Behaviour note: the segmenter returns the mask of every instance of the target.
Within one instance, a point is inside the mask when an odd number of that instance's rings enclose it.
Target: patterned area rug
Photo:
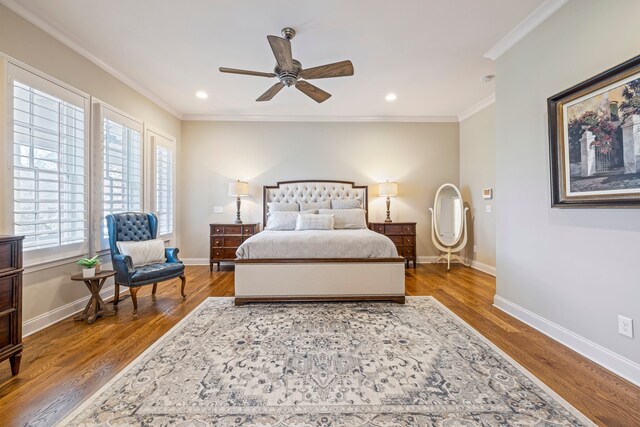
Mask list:
[[[258,304],[235,307],[231,298],[209,298],[64,421],[63,425],[132,425],[307,426],[505,426],[580,426],[592,423],[434,299],[429,297],[409,297],[406,305],[385,303]]]

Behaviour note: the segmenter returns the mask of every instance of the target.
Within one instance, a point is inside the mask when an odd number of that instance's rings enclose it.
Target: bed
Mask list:
[[[252,302],[291,301],[345,301],[380,300],[401,303],[405,302],[404,259],[398,255],[395,246],[388,237],[367,229],[358,230],[304,231],[263,231],[248,239],[238,248],[235,264],[235,305],[241,305]],[[263,225],[267,224],[270,203],[287,204],[324,203],[337,201],[356,200],[366,210],[368,203],[367,187],[355,185],[348,181],[307,180],[280,182],[274,186],[265,186],[263,194]]]

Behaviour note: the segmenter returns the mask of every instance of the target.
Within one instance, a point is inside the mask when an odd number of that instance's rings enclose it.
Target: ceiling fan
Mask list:
[[[276,77],[280,80],[259,97],[255,101],[269,101],[285,86],[293,86],[320,104],[332,95],[305,81],[306,80],[347,76],[351,76],[355,73],[351,61],[347,60],[306,69],[303,69],[300,62],[292,58],[291,40],[296,34],[292,28],[287,27],[281,30],[283,37],[268,35],[267,38],[277,62],[273,73],[252,71],[220,67],[220,72],[265,77]]]

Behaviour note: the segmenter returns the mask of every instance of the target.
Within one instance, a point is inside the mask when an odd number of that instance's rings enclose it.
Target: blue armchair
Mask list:
[[[165,248],[166,262],[134,267],[130,256],[122,255],[117,248],[116,241],[141,241],[155,239],[157,231],[158,223],[156,215],[151,213],[134,213],[130,212],[109,215],[106,216],[110,250],[113,267],[116,273],[115,278],[115,294],[113,303],[116,310],[119,299],[120,286],[125,286],[129,288],[134,309],[133,314],[137,315],[137,291],[144,285],[153,284],[152,296],[156,293],[158,282],[169,280],[177,277],[181,278],[181,297],[186,297],[184,290],[186,281],[184,273],[185,267],[176,254],[180,251],[176,248]]]

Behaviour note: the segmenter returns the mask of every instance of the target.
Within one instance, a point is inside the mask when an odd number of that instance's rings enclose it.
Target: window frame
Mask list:
[[[90,170],[92,154],[91,145],[91,122],[90,95],[60,81],[32,67],[13,60],[6,60],[6,70],[7,80],[5,84],[6,95],[5,104],[6,112],[5,119],[6,127],[5,131],[7,144],[5,150],[7,165],[5,176],[6,182],[12,183],[4,196],[5,212],[5,229],[15,234],[14,221],[14,193],[15,189],[14,172],[14,107],[14,82],[16,81],[61,100],[83,108],[84,112],[84,165],[85,170],[84,185],[87,190],[84,200],[85,208],[85,229],[84,238],[82,242],[24,251],[24,266],[35,266],[55,263],[87,254],[92,245],[91,218],[91,208],[92,202],[90,194],[91,183]]]

